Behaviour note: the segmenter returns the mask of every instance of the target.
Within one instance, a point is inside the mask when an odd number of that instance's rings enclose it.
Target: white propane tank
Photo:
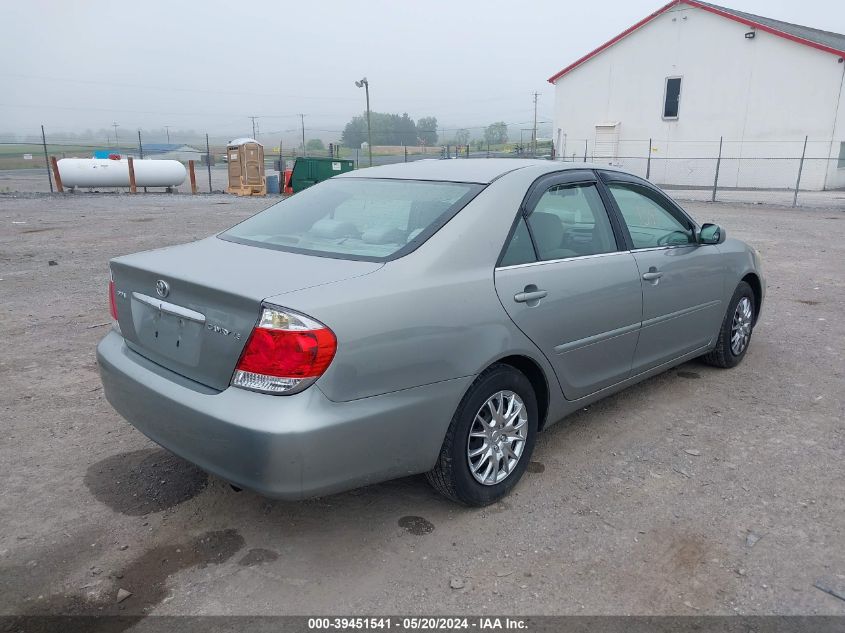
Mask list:
[[[59,172],[63,185],[67,187],[129,187],[129,177],[128,160],[63,158],[57,161]],[[186,177],[186,168],[177,160],[148,160],[133,160],[136,184],[139,187],[173,187],[182,184]]]

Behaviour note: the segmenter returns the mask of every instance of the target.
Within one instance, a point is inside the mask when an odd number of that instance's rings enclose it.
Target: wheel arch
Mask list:
[[[510,366],[526,376],[534,390],[538,408],[538,430],[542,430],[547,423],[550,401],[550,394],[548,381],[545,373],[539,364],[527,355],[514,354],[497,359],[493,364],[501,364]]]
[[[754,306],[755,310],[754,317],[755,326],[761,309],[763,292],[762,289],[762,283],[758,275],[753,272],[749,272],[740,280],[749,284],[754,294]]]

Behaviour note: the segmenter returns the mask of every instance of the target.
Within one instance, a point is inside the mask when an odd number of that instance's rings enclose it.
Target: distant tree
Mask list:
[[[455,135],[455,143],[459,145],[466,145],[469,140],[470,134],[469,130],[465,129],[458,129]]]
[[[492,145],[497,144],[495,145],[507,143],[508,139],[507,123],[499,121],[491,124],[485,129],[484,136],[486,142]]]
[[[309,139],[306,143],[306,150],[311,151],[324,151],[325,147],[321,139]]]
[[[477,150],[483,150],[485,145],[485,139],[479,138],[474,140],[472,144],[476,149]]]
[[[417,145],[417,128],[414,122],[406,112],[400,118],[396,115],[390,115],[397,118],[393,119],[394,124],[393,135],[394,144],[399,145]]]
[[[437,127],[437,117],[423,117],[418,120],[416,125],[417,129],[417,134],[420,144],[428,146],[436,145],[438,140]]]
[[[352,148],[359,148],[363,143],[367,141],[367,124],[365,115],[354,116],[351,121],[347,123],[342,133],[341,141],[344,146]]]
[[[372,138],[373,145],[391,145],[395,144],[392,137],[392,127],[395,121],[391,119],[394,115],[383,113],[371,112]]]
[[[422,126],[415,124],[407,113],[400,114],[394,114],[371,112],[370,117],[372,141],[373,145],[404,145],[408,146],[417,145],[420,138],[426,138],[429,144],[436,143],[436,119],[432,117],[420,119],[421,123],[425,123],[425,131],[421,132]],[[367,126],[366,113],[355,117],[346,124],[341,139],[343,145],[349,147],[360,147],[362,143],[367,142]]]

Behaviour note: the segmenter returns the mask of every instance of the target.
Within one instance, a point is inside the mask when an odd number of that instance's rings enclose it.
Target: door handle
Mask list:
[[[548,292],[544,290],[526,290],[526,291],[518,293],[514,295],[514,301],[520,303],[528,303],[538,301],[547,296]]]
[[[642,279],[648,281],[653,281],[655,282],[660,279],[663,275],[663,273],[658,271],[655,267],[650,267],[649,271],[642,274]]]

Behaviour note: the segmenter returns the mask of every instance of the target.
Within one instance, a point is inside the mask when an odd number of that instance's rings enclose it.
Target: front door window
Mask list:
[[[661,199],[660,194],[646,187],[631,183],[614,182],[608,184],[608,188],[613,196],[628,228],[635,249],[694,244],[696,240],[693,226],[675,211],[667,201]]]

